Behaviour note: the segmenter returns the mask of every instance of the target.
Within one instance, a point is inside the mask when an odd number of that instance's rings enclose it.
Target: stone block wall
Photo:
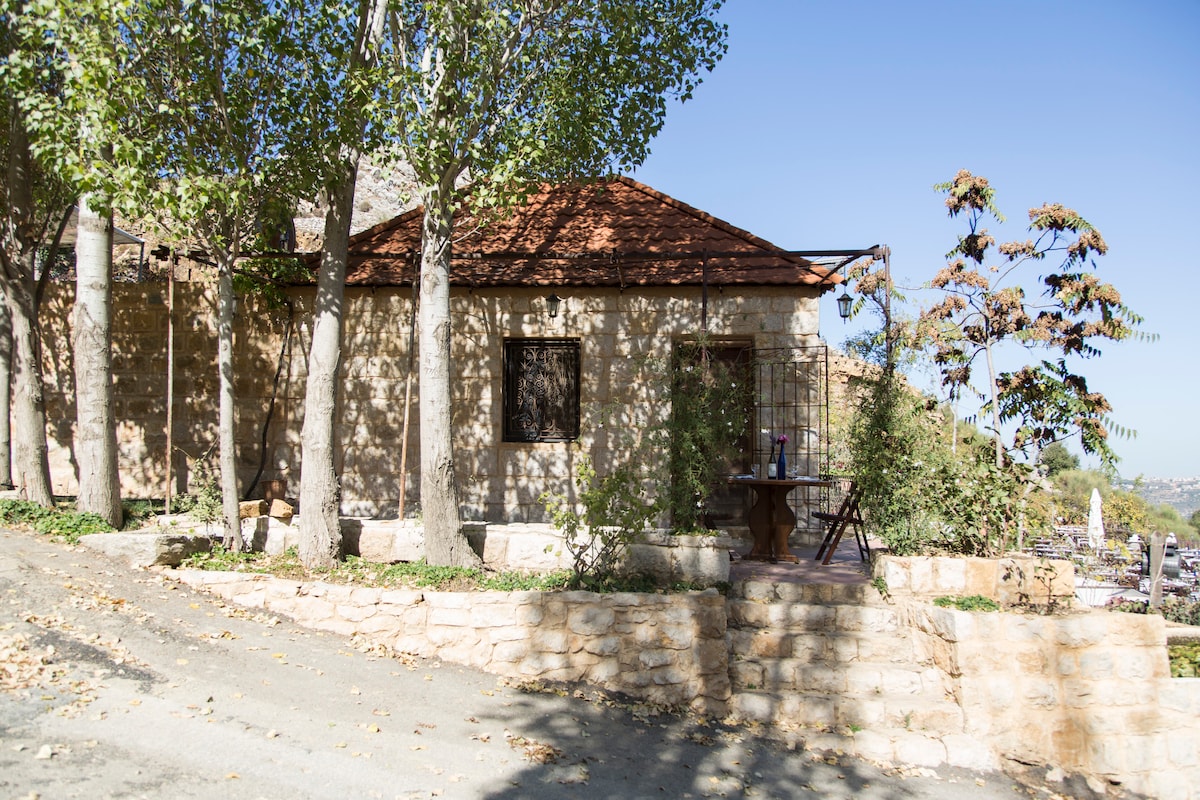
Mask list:
[[[994,600],[1003,606],[1022,605],[1049,605],[1069,602],[1075,596],[1074,567],[1071,561],[1018,556],[1004,558],[928,557],[905,557],[880,554],[873,559],[872,572],[874,579],[883,581],[889,594],[901,598],[932,600],[942,596],[983,596]]]
[[[495,522],[538,522],[547,519],[539,497],[547,491],[572,497],[574,470],[585,454],[600,467],[629,460],[648,423],[669,411],[668,399],[655,393],[650,362],[668,360],[674,341],[700,333],[701,288],[656,289],[557,288],[567,299],[556,319],[545,315],[543,287],[452,291],[452,393],[456,463],[465,519]],[[413,320],[410,288],[347,288],[336,464],[341,478],[343,513],[356,516],[394,515],[399,499],[409,332]],[[239,477],[245,487],[264,461],[263,479],[285,479],[292,497],[299,487],[300,447],[313,289],[291,289],[291,308],[270,308],[257,298],[240,298],[235,320],[235,376]],[[119,284],[114,287],[114,379],[122,492],[127,497],[162,497],[166,465],[167,291],[163,284]],[[574,443],[507,443],[502,441],[502,346],[506,337],[564,337],[581,339],[581,438]],[[215,297],[203,285],[180,283],[174,295],[174,492],[185,491],[196,459],[210,452],[217,434]],[[711,288],[707,299],[710,335],[769,349],[819,343],[816,293],[802,288]],[[52,284],[43,321],[52,478],[56,494],[74,494],[76,487],[72,450],[74,410],[70,345],[71,285]],[[406,512],[416,514],[419,506],[419,385],[414,375],[407,442]],[[261,443],[277,367],[283,364],[264,451]]]
[[[703,713],[722,713],[730,693],[726,655],[724,598],[715,590],[667,595],[632,593],[598,594],[587,592],[421,592],[290,581],[265,576],[181,570],[175,574],[190,585],[202,587],[237,604],[283,614],[308,627],[346,635],[360,634],[395,651],[467,665],[514,679],[583,682],[659,704],[690,707]]]
[[[1108,781],[1151,797],[1190,798],[1200,797],[1200,731],[1195,723],[1200,712],[1200,679],[1172,679],[1169,674],[1165,628],[1161,617],[1094,611],[1052,616],[964,612],[921,604],[910,607],[912,627],[921,632],[925,653],[953,683],[953,692],[962,709],[968,735],[986,742],[1002,757],[1024,764],[1052,765]]]
[[[269,576],[179,570],[178,578],[242,605],[286,615],[304,625],[345,635],[359,634],[399,651],[466,664],[515,679],[581,681],[656,703],[686,705],[708,714],[729,714],[802,733],[805,747],[842,750],[869,758],[935,767],[945,764],[991,770],[1007,762],[1081,773],[1101,793],[1110,782],[1149,797],[1200,799],[1200,680],[1168,677],[1165,628],[1160,618],[1088,610],[1065,615],[960,612],[913,598],[882,598],[873,587],[781,584],[753,581],[736,584],[728,599],[713,590],[668,595],[516,592],[465,593],[391,590],[278,580]]]

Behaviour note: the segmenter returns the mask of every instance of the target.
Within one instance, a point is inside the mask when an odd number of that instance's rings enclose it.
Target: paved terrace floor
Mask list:
[[[792,552],[800,558],[796,564],[780,562],[748,561],[741,558],[739,554],[730,565],[730,582],[754,580],[782,583],[832,584],[865,584],[869,582],[869,567],[861,561],[855,543],[842,541],[828,565],[822,565],[816,558],[817,547],[792,547]]]

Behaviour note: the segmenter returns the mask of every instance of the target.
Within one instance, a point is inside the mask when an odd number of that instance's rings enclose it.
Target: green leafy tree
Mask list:
[[[1101,234],[1076,212],[1056,204],[1047,204],[1029,211],[1030,230],[1037,238],[998,244],[983,225],[988,216],[1004,221],[994,202],[994,191],[986,179],[961,170],[951,181],[935,187],[946,194],[950,217],[965,215],[969,228],[948,255],[949,262],[929,284],[944,294],[942,301],[923,312],[918,323],[932,348],[945,385],[955,397],[967,391],[983,400],[983,412],[989,415],[996,467],[1003,467],[1007,451],[1036,451],[1068,435],[1078,434],[1084,452],[1097,455],[1111,469],[1116,458],[1109,445],[1110,405],[1102,394],[1089,390],[1086,379],[1075,372],[1068,359],[1100,356],[1099,342],[1121,341],[1132,336],[1141,319],[1123,304],[1115,288],[1095,278],[1093,257],[1108,252]],[[1041,360],[1005,373],[998,368],[997,353],[1007,343],[1047,355]],[[1020,281],[1026,269],[1034,265],[1041,267],[1041,293],[1030,295]],[[1016,430],[1010,445],[1005,445],[1003,424],[1012,423]],[[985,368],[981,385],[976,383],[975,367],[981,359]],[[1049,260],[1058,260],[1052,268],[1045,267]]]
[[[1043,449],[1040,454],[1039,463],[1045,468],[1047,477],[1051,477],[1063,471],[1078,469],[1080,461],[1078,456],[1069,452],[1061,442],[1052,442]]]
[[[39,251],[55,246],[74,200],[73,188],[61,173],[48,167],[33,151],[40,124],[39,99],[59,97],[62,83],[60,51],[45,34],[46,24],[59,13],[52,3],[33,4],[15,0],[0,0],[0,108],[5,116],[0,127],[0,142],[4,155],[4,180],[0,182],[0,263],[5,306],[5,331],[0,331],[11,344],[11,405],[5,404],[6,417],[11,410],[11,478],[26,498],[48,508],[53,505],[46,439],[46,418],[37,322],[37,279]]]
[[[328,20],[313,33],[320,43],[316,50],[331,55],[317,73],[335,75],[338,79],[316,85],[309,95],[320,102],[323,111],[311,119],[326,121],[317,129],[311,148],[323,165],[322,195],[326,205],[324,232],[313,312],[305,396],[305,414],[301,437],[302,450],[301,495],[304,501],[299,552],[302,561],[308,568],[328,568],[340,555],[342,540],[339,518],[340,496],[335,459],[335,419],[338,393],[345,275],[357,172],[361,155],[372,148],[380,119],[390,112],[378,99],[386,81],[380,66],[386,43],[383,36],[389,5],[387,0],[366,0],[354,7],[338,0],[328,0]],[[336,32],[348,24],[342,34]]]
[[[326,97],[326,70],[330,49],[307,49],[314,41],[326,45],[338,29],[337,7],[293,0],[265,4],[259,0],[222,0],[204,4],[173,0],[144,0],[173,21],[167,29],[146,29],[138,73],[146,87],[138,110],[152,134],[145,136],[151,168],[160,179],[152,196],[152,212],[159,224],[177,240],[195,236],[216,265],[218,308],[218,455],[226,549],[240,549],[233,362],[234,270],[243,253],[263,244],[264,210],[293,205],[296,195],[314,190],[322,165],[320,152],[306,148],[321,129],[313,97]]]
[[[724,51],[725,28],[711,19],[722,0],[628,0],[583,2],[512,0],[413,0],[393,4],[387,67],[392,76],[383,119],[402,157],[413,166],[424,208],[419,301],[420,354],[421,497],[427,561],[441,565],[469,565],[477,561],[462,532],[452,445],[450,374],[449,268],[456,210],[465,203],[501,206],[518,201],[531,183],[597,176],[613,168],[631,168],[646,158],[649,140],[663,125],[668,98],[688,98],[705,70],[711,69]],[[461,186],[468,175],[473,182],[469,194]]]

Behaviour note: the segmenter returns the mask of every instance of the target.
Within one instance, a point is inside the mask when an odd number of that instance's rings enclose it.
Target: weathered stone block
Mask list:
[[[243,501],[239,503],[239,519],[247,519],[266,515],[267,505],[264,500],[255,500],[253,501]]]
[[[178,566],[186,558],[194,553],[210,551],[213,539],[206,535],[195,535],[154,533],[113,532],[80,536],[80,544],[114,559],[123,561],[133,567],[164,566]]]
[[[615,621],[615,614],[612,608],[596,605],[580,606],[569,612],[567,620],[568,627],[572,632],[582,636],[594,636],[608,633],[612,628]]]

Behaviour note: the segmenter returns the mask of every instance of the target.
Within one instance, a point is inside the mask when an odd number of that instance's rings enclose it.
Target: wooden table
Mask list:
[[[752,550],[744,557],[748,560],[798,562],[799,558],[788,550],[788,539],[795,526],[796,518],[787,501],[788,494],[797,487],[810,487],[819,488],[831,486],[831,481],[810,477],[802,477],[783,479],[770,479],[736,476],[729,479],[731,484],[748,486],[755,490],[756,498],[748,516],[748,525],[754,540]]]

